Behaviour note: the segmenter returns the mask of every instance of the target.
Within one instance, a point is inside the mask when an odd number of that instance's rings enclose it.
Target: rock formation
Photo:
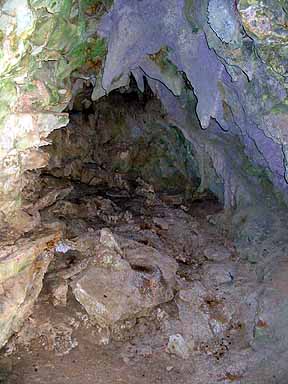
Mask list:
[[[17,334],[26,320],[20,339],[26,337],[27,323],[45,281],[41,295],[48,291],[55,308],[68,308],[71,300],[77,300],[87,312],[89,326],[96,327],[104,342],[133,338],[147,317],[158,326],[155,340],[167,341],[165,352],[188,361],[195,355],[195,381],[208,360],[198,360],[199,353],[219,360],[225,355],[222,371],[215,367],[213,379],[204,375],[201,382],[285,383],[287,346],[287,286],[286,282],[288,177],[288,109],[287,86],[288,51],[288,6],[286,0],[22,0],[1,0],[0,5],[0,301],[0,347],[5,346],[12,335]],[[65,353],[78,345],[72,337],[72,328],[65,323],[62,328],[42,324],[41,315],[34,325],[32,334],[48,338],[51,345]],[[204,214],[197,222],[193,216],[194,202],[207,201],[207,210],[217,199],[220,211]],[[213,228],[213,235],[223,240],[213,242],[207,234]],[[65,346],[60,348],[56,340],[62,334]]]

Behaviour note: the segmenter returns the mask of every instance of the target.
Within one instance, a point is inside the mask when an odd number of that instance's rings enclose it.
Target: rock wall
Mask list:
[[[50,132],[67,124],[69,115],[61,113],[66,107],[72,97],[72,84],[70,75],[80,68],[82,74],[77,76],[90,76],[95,77],[101,67],[101,60],[105,56],[106,48],[105,41],[97,37],[95,30],[97,21],[109,5],[109,1],[98,1],[94,3],[90,1],[70,1],[63,0],[55,1],[43,0],[20,1],[9,0],[1,2],[0,19],[0,42],[1,46],[0,65],[1,92],[0,103],[0,128],[1,132],[0,155],[0,205],[1,221],[14,222],[18,220],[18,211],[21,206],[21,176],[25,170],[42,167],[48,161],[37,149],[48,142],[44,141]]]
[[[3,321],[0,346],[18,326],[17,313],[27,314],[24,302],[32,305],[41,287],[41,279],[47,267],[45,262],[38,271],[36,260],[46,251],[50,241],[46,239],[40,247],[36,247],[31,260],[25,264],[25,273],[18,268],[29,252],[19,253],[20,245],[12,241],[40,225],[40,221],[23,210],[21,195],[25,180],[24,171],[47,166],[48,155],[39,148],[49,143],[47,136],[53,131],[68,124],[68,114],[63,112],[67,106],[71,108],[76,97],[85,85],[93,85],[92,99],[97,100],[115,89],[128,86],[131,73],[136,80],[139,89],[143,91],[145,78],[153,92],[161,101],[169,118],[169,124],[178,126],[196,150],[194,154],[201,179],[200,190],[209,189],[222,196],[225,208],[239,208],[231,221],[239,242],[238,249],[243,257],[264,262],[258,266],[260,274],[286,251],[286,245],[278,246],[287,236],[285,215],[279,215],[287,210],[282,201],[287,201],[288,161],[287,131],[288,126],[287,71],[287,0],[263,0],[141,0],[29,0],[1,0],[0,16],[0,217],[1,239],[16,247],[17,252],[7,248],[1,257],[1,267],[8,270],[6,260],[15,260],[13,282],[20,282],[16,292],[11,281],[6,285],[12,299],[6,307],[9,313]],[[30,293],[31,281],[38,288]]]
[[[97,21],[109,5],[109,1],[97,2],[94,6],[91,1],[43,0],[5,0],[0,2],[0,163],[0,298],[1,305],[0,324],[0,347],[4,345],[10,336],[22,326],[24,320],[31,312],[33,305],[41,290],[43,277],[53,256],[54,248],[62,236],[61,228],[51,224],[51,228],[42,228],[39,212],[29,213],[23,209],[21,193],[26,181],[23,175],[26,170],[44,167],[48,160],[47,154],[41,151],[40,147],[47,144],[46,137],[54,130],[68,124],[68,113],[62,113],[71,99],[73,79],[69,76],[81,66],[84,77],[91,73],[95,76],[101,66],[101,61],[106,51],[105,42],[97,37],[95,30]],[[26,232],[30,232],[28,237],[20,237]]]
[[[49,132],[67,124],[67,116],[60,114],[77,93],[85,81],[94,85],[93,99],[97,99],[113,89],[128,84],[130,72],[137,78],[139,88],[143,90],[143,75],[147,78],[152,89],[159,96],[174,122],[181,126],[187,137],[201,147],[203,168],[212,161],[214,170],[222,179],[225,190],[225,202],[227,207],[235,205],[248,192],[243,190],[242,174],[237,173],[240,163],[244,173],[254,176],[261,181],[268,179],[285,198],[287,191],[286,173],[287,163],[286,129],[287,125],[287,6],[285,1],[273,1],[183,0],[174,0],[154,2],[147,0],[136,3],[130,0],[107,0],[83,1],[61,0],[57,1],[43,0],[21,1],[8,0],[2,2],[0,19],[1,41],[1,85],[0,120],[2,134],[0,155],[1,159],[1,220],[10,220],[20,206],[21,175],[25,169],[41,167],[47,160],[34,150],[45,144],[45,138]],[[193,128],[197,120],[195,116],[195,103],[200,126],[205,132],[200,144]],[[213,189],[213,180],[207,180],[208,185]],[[236,165],[231,165],[231,159],[235,159]]]
[[[79,98],[79,102],[75,101],[80,111],[73,111],[70,116],[70,123],[63,129],[53,131],[49,137],[53,144],[44,148],[51,159],[43,172],[51,174],[58,178],[67,178],[71,180],[94,186],[106,184],[107,187],[123,187],[136,181],[138,177],[147,183],[152,184],[155,191],[170,192],[186,192],[192,196],[199,186],[200,182],[200,174],[194,154],[195,150],[193,146],[176,127],[169,125],[160,102],[154,97],[149,98],[131,85],[131,89],[125,93],[115,92],[108,97],[92,104],[88,104],[88,99]],[[85,100],[89,108],[85,110]]]
[[[197,101],[196,111],[202,129],[207,130],[204,140],[208,154],[214,164],[216,171],[222,178],[227,192],[226,205],[232,205],[243,196],[243,189],[233,177],[238,173],[239,162],[235,167],[231,166],[231,158],[236,158],[236,152],[239,159],[247,158],[251,160],[250,170],[243,168],[244,172],[257,174],[270,180],[278,190],[287,193],[286,172],[286,155],[285,130],[287,126],[287,49],[287,8],[283,2],[263,1],[238,1],[216,0],[204,1],[190,0],[152,2],[148,0],[135,3],[130,0],[119,0],[115,1],[111,12],[103,18],[100,28],[100,34],[108,40],[108,52],[105,64],[101,89],[96,87],[94,91],[94,98],[98,98],[103,92],[103,87],[107,92],[127,82],[128,72],[132,72],[138,80],[139,88],[143,87],[142,77],[146,76],[152,88],[160,97],[173,119],[189,135],[191,140],[197,141],[190,122],[184,117],[193,107],[190,101],[194,94]],[[222,141],[221,149],[216,149],[215,138]],[[242,148],[234,149],[238,142]]]

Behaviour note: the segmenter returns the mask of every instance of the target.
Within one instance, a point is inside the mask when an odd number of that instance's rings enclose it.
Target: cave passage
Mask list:
[[[137,185],[137,178],[152,185],[156,192],[185,193],[191,197],[200,185],[200,177],[199,168],[193,152],[193,146],[183,135],[179,129],[171,124],[160,101],[154,96],[146,81],[144,93],[140,92],[133,77],[129,87],[114,91],[97,102],[91,102],[91,95],[92,89],[88,86],[83,88],[74,100],[73,106],[70,112],[70,123],[68,127],[56,131],[51,134],[52,145],[47,148],[50,158],[49,168],[45,171],[56,177],[65,177],[92,186],[98,186],[125,189]]]
[[[193,140],[187,140],[180,129],[170,120],[158,97],[154,95],[146,81],[143,93],[139,91],[132,77],[129,87],[120,88],[95,102],[91,100],[92,86],[83,80],[69,107],[69,125],[51,133],[43,150],[46,165],[41,168],[28,170],[25,174],[22,192],[23,211],[42,228],[37,232],[27,233],[25,241],[18,244],[21,253],[39,252],[39,248],[44,247],[37,260],[42,270],[35,269],[27,296],[32,302],[40,294],[24,325],[13,335],[0,356],[1,378],[10,384],[46,383],[61,384],[66,381],[73,384],[102,382],[149,383],[191,383],[192,375],[196,383],[212,383],[210,378],[221,377],[223,383],[234,381],[240,383],[250,359],[261,359],[261,353],[249,347],[267,326],[265,305],[260,311],[257,304],[265,271],[257,265],[254,253],[250,252],[248,261],[241,256],[242,248],[234,241],[231,230],[233,219],[244,224],[247,216],[235,213],[231,221],[231,212],[223,207],[223,185],[215,172],[210,172],[210,184],[203,182],[203,168],[201,152]],[[18,286],[4,287],[11,292],[13,302]]]
[[[287,224],[288,184],[287,0],[0,0],[0,359],[0,384],[175,384],[288,384],[288,228]]]
[[[69,115],[70,122],[66,127],[53,131],[48,138],[50,144],[43,149],[49,158],[48,165],[44,168],[27,172],[22,192],[22,196],[28,207],[32,204],[32,210],[40,209],[42,220],[50,221],[53,217],[64,221],[72,231],[69,215],[75,208],[74,217],[79,210],[79,224],[85,214],[86,224],[92,224],[90,214],[96,221],[97,202],[94,203],[95,212],[89,211],[89,206],[96,196],[112,200],[129,214],[129,205],[134,196],[139,198],[138,215],[146,204],[153,206],[158,199],[169,202],[174,206],[189,210],[188,206],[195,203],[213,205],[221,210],[221,204],[213,193],[207,189],[201,189],[200,171],[198,161],[194,154],[193,144],[186,139],[179,128],[171,123],[159,99],[153,93],[145,80],[145,92],[140,92],[132,76],[129,87],[113,91],[107,96],[96,102],[91,101],[92,88],[89,83],[84,83],[70,106]],[[108,222],[108,217],[98,223],[98,227],[107,223],[112,224],[120,211],[116,210]]]

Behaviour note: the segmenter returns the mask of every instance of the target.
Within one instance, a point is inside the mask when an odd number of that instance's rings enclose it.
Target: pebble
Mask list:
[[[182,335],[180,334],[170,335],[167,348],[167,352],[175,355],[182,358],[183,359],[188,359],[189,355],[189,352],[188,347]]]

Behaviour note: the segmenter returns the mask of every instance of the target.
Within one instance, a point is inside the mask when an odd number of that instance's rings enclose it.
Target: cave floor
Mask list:
[[[214,199],[205,198],[187,202],[182,194],[157,194],[144,183],[131,194],[125,190],[86,186],[80,183],[72,183],[73,190],[67,195],[59,193],[59,188],[66,189],[67,185],[55,188],[57,199],[42,198],[41,220],[49,226],[62,226],[65,234],[63,244],[58,249],[45,277],[43,288],[32,313],[19,333],[12,338],[2,353],[0,360],[0,382],[10,384],[59,383],[84,384],[97,383],[194,383],[240,383],[255,357],[249,344],[254,331],[255,303],[257,284],[254,273],[248,265],[239,260],[232,242],[215,226],[215,218],[224,212]],[[96,238],[102,229],[106,228],[123,249],[126,240],[150,249],[155,249],[164,257],[162,262],[165,267],[165,257],[175,263],[176,270],[172,297],[150,306],[149,310],[128,319],[112,330],[100,325],[90,317],[73,295],[73,281],[84,274],[93,254],[94,243],[84,250],[80,247],[87,239]],[[68,249],[67,244],[77,244],[76,249]],[[174,334],[174,344],[169,342]]]

